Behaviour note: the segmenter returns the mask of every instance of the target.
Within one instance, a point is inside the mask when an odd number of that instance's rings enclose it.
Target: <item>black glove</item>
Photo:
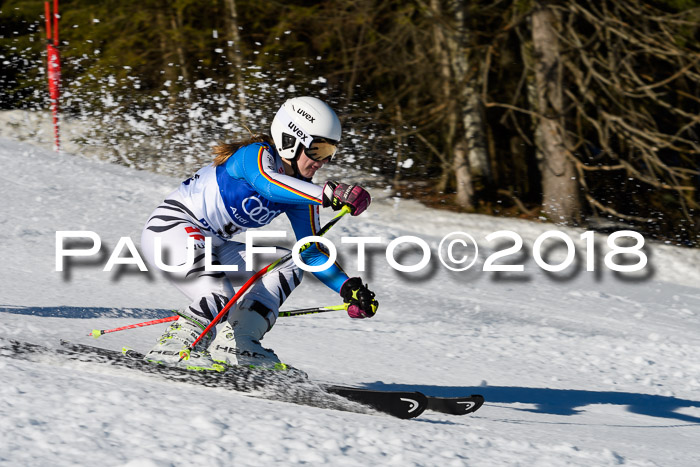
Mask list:
[[[375,294],[368,289],[367,285],[363,285],[361,278],[355,277],[347,280],[341,287],[340,294],[345,303],[349,304],[347,311],[348,315],[352,318],[369,318],[375,316],[378,306],[378,302],[375,298]]]
[[[349,206],[351,210],[351,215],[355,216],[360,214],[368,208],[371,202],[371,196],[366,190],[358,185],[351,185],[332,181],[328,181],[324,186],[322,200],[324,207],[332,207],[333,210],[339,210],[344,206]]]

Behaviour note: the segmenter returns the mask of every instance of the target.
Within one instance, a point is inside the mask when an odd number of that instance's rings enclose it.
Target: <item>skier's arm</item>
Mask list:
[[[306,237],[317,235],[320,229],[318,210],[318,206],[309,205],[305,206],[296,206],[285,211],[291,223],[297,239],[300,240]],[[325,270],[313,273],[319,280],[334,291],[339,293],[343,283],[348,280],[348,276],[342,269],[338,263],[336,261]],[[324,264],[328,261],[329,255],[321,244],[315,242],[308,248],[301,253],[301,259],[307,265],[312,266],[316,266]]]
[[[322,205],[322,187],[278,172],[276,168],[275,157],[271,152],[266,144],[252,144],[241,149],[227,161],[226,166],[227,173],[234,178],[244,179],[249,183],[265,198],[276,202],[288,204]]]
[[[329,181],[323,187],[278,172],[274,156],[268,145],[260,143],[250,145],[240,149],[233,157],[229,158],[226,164],[226,170],[229,175],[235,178],[244,179],[249,183],[265,198],[275,202],[290,204],[305,204],[320,205],[338,210],[345,206],[350,207],[352,216],[361,214],[370,204],[371,198],[368,192],[362,187]]]
[[[352,318],[367,318],[375,315],[378,307],[378,302],[375,298],[375,294],[365,285],[359,277],[349,278],[336,261],[335,263],[325,270],[312,273],[321,281],[330,288],[339,293],[348,306],[347,313]],[[306,210],[300,207],[288,210],[287,215],[293,226],[297,239],[315,235],[320,229],[318,207],[309,205]],[[326,263],[329,257],[321,244],[315,242],[300,255],[305,264],[314,266]]]

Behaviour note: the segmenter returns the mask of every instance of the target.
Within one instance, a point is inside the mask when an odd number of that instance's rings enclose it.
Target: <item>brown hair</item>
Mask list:
[[[214,160],[214,166],[218,166],[223,164],[239,149],[244,146],[255,143],[267,143],[271,145],[274,144],[272,139],[269,135],[263,134],[251,134],[249,138],[245,140],[236,141],[231,143],[226,143],[220,142],[213,148]]]

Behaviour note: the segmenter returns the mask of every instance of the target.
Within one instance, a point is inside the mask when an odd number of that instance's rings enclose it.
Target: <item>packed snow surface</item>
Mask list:
[[[700,465],[700,251],[646,243],[649,262],[640,273],[614,273],[602,261],[608,248],[604,234],[596,234],[595,271],[586,271],[586,244],[579,230],[557,228],[549,224],[436,211],[374,189],[374,203],[364,215],[344,218],[329,234],[349,275],[361,275],[377,293],[381,308],[372,320],[352,320],[340,312],[280,319],[263,343],[316,380],[387,389],[413,389],[436,395],[483,394],[487,402],[477,414],[460,417],[427,412],[418,419],[403,421],[384,416],[339,412],[247,397],[239,393],[162,380],[132,371],[82,362],[56,363],[56,358],[31,364],[0,352],[0,465],[323,465]],[[96,340],[86,335],[93,329],[106,329],[164,316],[187,301],[155,271],[144,273],[132,264],[102,271],[120,238],[129,236],[138,247],[141,229],[153,208],[179,184],[179,180],[0,139],[3,191],[0,220],[4,237],[0,275],[0,337],[58,346],[60,338],[115,349],[127,345],[145,352],[165,328],[165,324],[113,333]],[[545,272],[533,260],[533,245],[543,232],[554,229],[565,233],[576,243],[576,262],[562,272]],[[456,230],[471,234],[480,246],[478,260],[470,270],[454,273],[440,263],[437,252],[441,239]],[[388,243],[401,236],[419,237],[433,252],[427,266],[419,272],[397,272],[384,257]],[[64,272],[56,272],[56,231],[95,231],[103,245],[98,256],[65,259]],[[486,241],[490,232],[513,231],[524,241],[522,250],[495,263],[524,264],[524,272],[483,272],[486,257],[513,244],[511,240]],[[309,274],[284,309],[337,304],[341,300]],[[367,246],[366,270],[358,272],[357,247],[340,238],[380,237],[383,242]],[[417,264],[422,252],[405,244],[393,253],[401,265]],[[562,240],[551,239],[547,262],[560,264],[566,255]],[[285,217],[268,228],[288,230],[288,247],[294,242]]]

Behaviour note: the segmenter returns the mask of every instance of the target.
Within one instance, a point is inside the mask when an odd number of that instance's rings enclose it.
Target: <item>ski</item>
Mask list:
[[[327,391],[344,396],[344,397],[361,402],[364,395],[374,393],[395,394],[404,402],[409,404],[409,411],[417,410],[421,413],[426,410],[453,415],[467,415],[475,412],[483,405],[485,400],[482,395],[474,394],[469,396],[447,397],[426,395],[417,391],[408,392],[400,391],[366,389],[347,386],[329,385],[324,387]]]
[[[369,389],[330,384],[321,386],[324,391],[341,396],[345,398],[371,407],[379,411],[404,419],[416,418],[426,410],[453,415],[466,415],[477,411],[484,404],[484,397],[480,395],[475,395],[456,397],[427,396],[417,391],[396,391]],[[144,355],[132,349],[124,348],[121,353],[114,350],[105,349],[83,344],[77,344],[66,341],[61,341],[62,346],[77,352],[89,352],[100,353],[114,358],[124,356],[137,361],[139,365],[144,365],[149,368],[155,366],[143,361]],[[192,374],[189,370],[186,374]]]
[[[474,394],[474,395],[459,397],[449,397],[427,396],[427,410],[439,412],[454,415],[466,415],[476,412],[484,403],[484,398],[482,395]]]
[[[31,360],[37,355],[53,356],[59,361],[74,361],[105,364],[142,371],[169,380],[205,386],[231,389],[254,397],[322,408],[360,413],[381,412],[402,419],[416,418],[426,410],[455,415],[462,415],[472,413],[480,408],[484,400],[482,396],[476,395],[464,397],[443,397],[427,396],[417,391],[396,391],[360,388],[331,384],[317,384],[307,379],[303,372],[297,371],[291,374],[284,372],[257,370],[241,367],[230,367],[225,372],[205,371],[195,371],[150,363],[143,360],[144,355],[132,349],[125,348],[120,351],[62,340],[58,349],[16,340],[0,339],[0,355],[10,355]]]
[[[376,390],[332,385],[322,387],[328,392],[339,395],[345,398],[374,408],[380,411],[390,413],[399,418],[406,419],[415,418],[424,412],[428,406],[428,398],[420,392],[414,391],[392,391]]]
[[[324,386],[320,388],[328,393],[337,395],[354,402],[368,406],[378,411],[403,419],[417,418],[427,407],[427,398],[419,392],[405,391],[388,391],[372,390],[332,385]],[[84,344],[78,344],[62,340],[61,345],[71,351],[93,353],[99,354],[112,359],[126,358],[132,361],[138,362],[138,366],[162,368],[171,368],[144,362],[144,355],[132,349],[125,348],[120,352],[103,348],[99,348]],[[232,372],[244,373],[260,374],[260,370],[252,370],[234,367],[227,369],[224,373],[205,372],[209,375],[227,380]],[[285,373],[263,371],[264,375],[276,379],[282,378],[290,383],[290,379]],[[292,378],[291,382],[295,381],[300,382],[299,378]],[[186,370],[186,374],[199,373]]]

